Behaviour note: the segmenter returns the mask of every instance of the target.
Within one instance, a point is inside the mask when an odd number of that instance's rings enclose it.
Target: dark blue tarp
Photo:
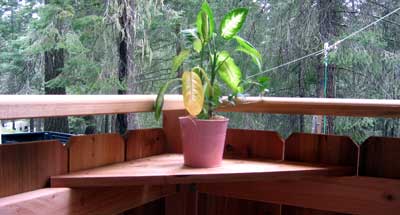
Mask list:
[[[2,143],[5,144],[15,143],[24,142],[28,142],[44,140],[58,140],[63,144],[67,143],[69,139],[72,135],[70,134],[55,132],[34,132],[32,133],[27,133],[7,134],[2,134]]]

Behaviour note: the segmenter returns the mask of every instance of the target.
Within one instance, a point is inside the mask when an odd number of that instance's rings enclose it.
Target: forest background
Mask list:
[[[193,28],[202,0],[0,0],[0,94],[156,94],[159,88],[166,80],[176,77],[179,73],[171,73],[172,58],[188,46],[182,39],[181,29]],[[221,20],[223,14],[236,7],[248,7],[250,11],[241,34],[258,49],[263,57],[263,68],[268,69],[324,48],[324,42],[332,43],[389,13],[400,6],[400,0],[209,0],[211,7],[214,11],[217,23]],[[327,84],[327,98],[400,99],[400,13],[396,13],[341,44],[337,50],[330,52]],[[324,97],[324,55],[317,55],[263,74],[270,78],[269,92],[264,96],[307,97]],[[123,132],[127,129],[154,127],[160,126],[151,113],[139,114],[27,119],[31,131],[57,131],[71,133]],[[224,114],[230,118],[230,127],[250,129],[275,130],[285,137],[293,132],[312,132],[316,125],[313,116],[230,113]],[[360,142],[371,135],[400,136],[400,119],[371,118],[327,117],[327,133],[348,135]],[[240,53],[233,53],[236,62],[246,75],[250,76],[259,72],[248,56]],[[257,96],[256,92],[248,91],[248,95]],[[179,93],[179,89],[174,89],[169,93]]]

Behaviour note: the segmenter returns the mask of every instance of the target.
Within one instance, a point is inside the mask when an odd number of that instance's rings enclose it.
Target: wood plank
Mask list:
[[[245,214],[254,215],[280,215],[280,206],[275,204],[270,204],[263,202],[246,200],[244,199],[228,198],[220,196],[213,195],[201,193],[199,197],[199,215],[247,215]]]
[[[360,175],[378,177],[393,178],[400,179],[400,164],[399,160],[400,156],[400,138],[376,137],[370,137],[361,145],[360,164]]]
[[[72,173],[65,175],[52,177],[51,182],[53,187],[84,187],[107,186],[127,186],[149,184],[177,184],[209,182],[244,181],[251,181],[265,179],[276,179],[293,178],[314,175],[347,175],[352,173],[354,168],[345,166],[334,166],[294,162],[289,162],[261,159],[255,160],[224,159],[221,167],[211,168],[191,168],[183,166],[183,156],[180,154],[164,154],[107,166]]]
[[[59,188],[47,188],[20,194],[0,199],[0,214],[5,215],[15,215],[13,214],[24,215],[55,214],[60,215],[83,215],[90,214],[103,215],[116,214],[161,198],[175,193],[175,186],[165,186],[167,187],[153,186],[149,186],[114,188],[99,188],[81,189]]]
[[[313,214],[309,208],[331,211],[340,213],[361,214],[372,215],[379,214],[396,215],[400,209],[400,199],[396,197],[400,196],[400,180],[366,177],[348,176],[346,177],[325,177],[296,180],[291,179],[287,180],[261,181],[249,183],[245,182],[225,183],[199,184],[198,188],[200,192],[209,193],[216,195],[226,196],[266,202],[291,205],[304,208],[289,209],[294,214]],[[332,214],[329,212],[319,211],[314,214]],[[286,210],[286,205],[282,210]]]
[[[168,153],[182,153],[182,145],[180,127],[179,121],[178,117],[187,115],[186,111],[181,110],[179,111],[164,111],[163,114],[163,127],[167,142],[166,151]]]
[[[285,160],[290,161],[306,162],[319,163],[333,165],[349,165],[354,167],[354,171],[351,175],[356,175],[358,167],[359,146],[352,141],[350,137],[331,135],[313,134],[293,133],[285,142]],[[311,213],[312,209],[298,208],[297,210],[290,208],[290,211],[300,215]],[[316,214],[320,213],[330,215],[331,213],[327,211],[324,213],[320,211],[315,211]],[[289,210],[286,206],[282,206],[282,211],[286,211]],[[317,209],[319,208],[312,208]]]
[[[225,158],[261,158],[277,160],[283,160],[283,155],[284,141],[277,132],[255,130],[233,129],[228,129],[227,133],[225,150],[224,155]],[[199,214],[203,215],[214,214],[228,215],[243,214],[263,214],[280,215],[280,205],[262,202],[258,202],[221,196],[217,196],[209,194],[200,194],[199,203]]]
[[[312,209],[295,207],[296,206],[284,206],[282,210],[281,215],[345,215],[342,213],[331,212],[325,211]]]
[[[163,129],[159,128],[152,129],[147,129],[133,130],[128,132],[126,138],[126,160],[132,160],[150,156],[161,154],[164,152],[166,145],[166,138]]]
[[[358,160],[359,148],[357,144],[353,142],[351,138],[344,136],[314,134],[294,133],[288,137],[285,143],[285,160],[291,161],[306,162],[320,163],[334,165],[349,165],[357,167]]]
[[[264,113],[287,114],[321,115],[343,116],[374,117],[400,117],[400,100],[388,100],[366,99],[348,99],[326,98],[300,98],[278,97],[246,97],[248,98],[238,100],[234,106],[230,105],[229,103],[225,103],[218,111],[231,112],[260,112]]]
[[[75,171],[82,170],[115,163],[119,162],[123,162],[125,159],[125,143],[122,137],[118,134],[97,134],[95,135],[75,136],[71,137],[68,144],[69,148],[69,171]]]
[[[226,145],[224,153],[224,158],[263,158],[277,160],[283,160],[283,155],[284,141],[277,132],[269,131],[254,130],[234,129],[228,129],[226,139]]]
[[[120,215],[164,215],[165,207],[165,202],[164,197],[163,199],[159,199],[148,203],[146,204],[124,212]]]
[[[57,116],[77,116],[103,114],[125,113],[136,112],[152,112],[156,95],[0,95],[0,119],[34,118]],[[166,95],[165,99],[169,102],[165,102],[164,109],[167,110],[184,109],[181,96],[175,95]]]
[[[199,210],[198,205],[198,195],[199,195],[194,184],[188,184],[190,185],[185,184],[187,185],[178,185],[178,190],[176,194],[174,195],[168,196],[165,200],[165,215],[197,215]]]
[[[86,115],[123,113],[136,112],[149,112],[153,111],[153,106],[156,96],[154,95],[0,95],[0,119],[32,118],[58,116],[77,116]],[[234,112],[257,112],[281,114],[294,114],[325,115],[369,117],[400,117],[400,100],[347,99],[315,98],[262,97],[246,97],[248,98],[237,100],[235,107],[226,103],[217,111]],[[164,105],[164,110],[184,110],[182,96],[178,95],[166,95]]]
[[[43,188],[49,185],[49,177],[53,175],[65,174],[68,170],[68,150],[58,141],[40,141],[36,142],[32,142],[0,145],[0,197],[2,197],[32,190]]]

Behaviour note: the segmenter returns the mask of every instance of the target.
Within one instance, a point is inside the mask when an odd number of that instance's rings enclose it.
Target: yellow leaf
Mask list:
[[[189,113],[190,115],[195,116],[199,114],[202,110],[204,101],[204,97],[203,88],[202,82],[199,76],[194,72],[189,71],[185,71],[182,76],[182,90],[184,105],[186,109]]]

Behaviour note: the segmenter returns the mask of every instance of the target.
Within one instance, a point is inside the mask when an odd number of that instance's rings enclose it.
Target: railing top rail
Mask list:
[[[152,112],[156,95],[0,95],[0,119],[34,118],[43,117],[73,116],[140,112]],[[400,100],[343,99],[307,98],[267,97],[247,97],[237,101],[235,106],[226,103],[218,110],[224,112],[254,112],[263,113],[286,114],[327,115],[369,117],[400,117]],[[166,95],[165,100],[164,110],[181,110],[184,108],[181,95]]]

